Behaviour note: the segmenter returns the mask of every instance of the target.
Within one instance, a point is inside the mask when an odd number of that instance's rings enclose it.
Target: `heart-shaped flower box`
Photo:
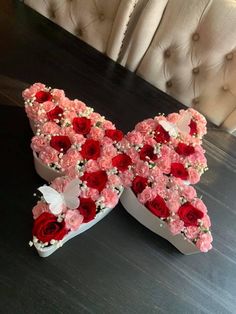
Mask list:
[[[49,245],[50,246],[43,247],[37,242],[33,242],[33,244],[37,251],[40,257],[48,257],[62,246],[68,241],[75,237],[91,228],[111,212],[113,208],[104,208],[103,210],[96,215],[94,219],[89,222],[85,223],[82,223],[79,228],[75,231],[71,231],[67,234],[64,237],[60,242]]]
[[[155,216],[143,205],[139,202],[137,198],[132,189],[125,189],[120,199],[121,203],[128,213],[134,217],[138,221],[147,228],[168,241],[174,246],[182,253],[186,255],[190,255],[193,254],[201,252],[196,246],[181,233],[176,235],[172,234],[167,224],[162,220],[156,216]]]

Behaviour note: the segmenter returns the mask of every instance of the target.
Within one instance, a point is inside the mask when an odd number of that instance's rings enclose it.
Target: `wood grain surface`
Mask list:
[[[87,45],[17,1],[0,0],[0,136],[1,146],[0,163],[1,167],[0,246],[0,313],[6,314],[87,313],[120,313],[125,314],[178,313],[182,314],[201,313],[236,313],[236,138],[209,124],[209,131],[204,142],[210,170],[205,174],[197,188],[208,206],[213,225],[214,247],[209,253],[190,256],[184,256],[166,241],[146,229],[129,215],[120,204],[112,211],[110,215],[88,231],[72,240],[50,257],[45,259],[38,257],[36,251],[27,245],[31,237],[32,219],[31,210],[35,202],[33,194],[43,182],[34,171],[30,141],[32,134],[22,106],[21,90],[27,85],[37,81],[43,82],[53,87],[63,88],[69,97],[81,99],[111,120],[125,132],[131,130],[137,122],[160,112],[168,113],[179,110],[182,106],[173,99]]]

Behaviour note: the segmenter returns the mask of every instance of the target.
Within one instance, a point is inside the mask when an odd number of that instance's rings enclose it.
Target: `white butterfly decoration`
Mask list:
[[[37,189],[42,193],[45,200],[49,205],[49,209],[53,214],[57,215],[61,213],[64,205],[70,209],[75,209],[79,207],[80,202],[79,198],[80,192],[80,185],[81,181],[79,179],[75,179],[70,182],[67,185],[63,193],[60,193],[51,187],[49,186],[42,186]]]
[[[189,134],[190,130],[190,129],[189,125],[192,118],[192,117],[191,113],[187,112],[185,112],[176,124],[174,124],[164,120],[159,121],[159,124],[168,132],[170,136],[175,137],[177,137],[179,131],[181,131],[183,133]]]

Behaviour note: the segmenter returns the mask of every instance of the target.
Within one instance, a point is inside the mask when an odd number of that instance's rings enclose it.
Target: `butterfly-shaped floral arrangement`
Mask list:
[[[50,88],[40,83],[35,83],[23,92],[25,103],[25,109],[35,133],[31,143],[34,157],[35,168],[38,174],[47,181],[52,183],[48,186],[43,186],[38,189],[39,200],[33,209],[33,216],[34,220],[32,245],[34,245],[41,256],[49,256],[63,244],[73,237],[90,228],[109,213],[116,206],[121,195],[121,201],[128,212],[149,229],[165,238],[185,254],[190,254],[201,251],[205,252],[211,249],[212,238],[210,228],[211,224],[206,207],[197,194],[194,188],[188,185],[198,183],[201,176],[207,169],[207,163],[202,145],[202,138],[206,132],[206,119],[194,109],[181,110],[177,113],[172,113],[166,116],[160,114],[152,119],[147,119],[137,124],[133,130],[124,136],[122,131],[116,129],[114,124],[77,99],[71,100],[66,97],[63,90]]]

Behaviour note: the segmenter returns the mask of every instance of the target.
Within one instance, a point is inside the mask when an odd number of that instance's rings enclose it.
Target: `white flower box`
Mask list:
[[[139,202],[136,196],[131,189],[125,189],[120,199],[123,206],[127,211],[130,214],[143,225],[155,233],[168,241],[178,249],[182,253],[186,255],[192,255],[190,254],[200,253],[200,251],[194,244],[194,243],[185,238],[183,234],[173,235],[170,231],[167,224],[165,222],[154,215],[144,206]]]
[[[112,209],[110,208],[105,208],[96,215],[95,218],[87,223],[82,223],[79,228],[75,231],[70,231],[60,242],[60,246],[59,243],[55,243],[55,244],[45,247],[42,248],[39,243],[35,243],[34,241],[34,245],[40,257],[48,257],[68,241],[78,235],[84,232],[92,227],[110,213]]]
[[[46,165],[40,160],[35,152],[33,152],[34,161],[35,169],[38,175],[42,178],[48,182],[50,182],[54,180],[56,178],[65,175],[64,172],[59,171],[55,170],[50,167]]]

